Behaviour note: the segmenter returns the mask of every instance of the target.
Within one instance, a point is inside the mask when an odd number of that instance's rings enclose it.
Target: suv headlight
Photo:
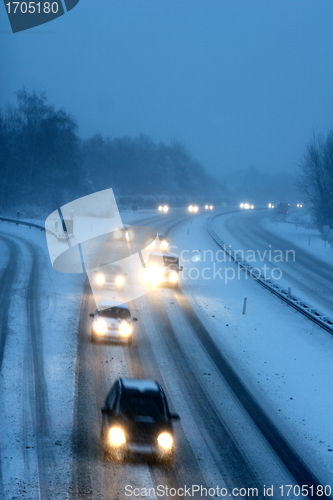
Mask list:
[[[171,449],[173,444],[173,437],[168,432],[164,432],[160,434],[157,439],[158,443],[162,448],[167,449]]]
[[[179,277],[178,273],[174,271],[172,272],[171,273],[169,277],[169,280],[174,283],[178,281]]]
[[[160,245],[162,250],[166,250],[168,247],[168,242],[166,240],[162,240]]]
[[[119,325],[119,331],[120,335],[125,336],[123,337],[129,336],[132,332],[132,326],[128,323],[125,321]]]
[[[111,445],[116,446],[120,446],[126,442],[126,438],[124,432],[118,427],[114,427],[110,429],[109,433],[109,437]]]

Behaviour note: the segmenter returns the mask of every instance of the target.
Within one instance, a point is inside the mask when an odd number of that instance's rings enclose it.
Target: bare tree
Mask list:
[[[329,225],[333,228],[333,132],[330,130],[326,138],[313,135],[299,164],[301,175],[298,183],[298,187],[305,197],[307,203],[313,216],[318,229],[321,230],[323,225]]]

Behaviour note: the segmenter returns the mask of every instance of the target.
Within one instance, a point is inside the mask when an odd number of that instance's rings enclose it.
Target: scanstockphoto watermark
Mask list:
[[[195,266],[184,266],[182,278],[183,281],[198,280],[200,277],[205,280],[219,280],[223,281],[227,284],[230,281],[236,279],[240,280],[242,278],[247,279],[249,277],[255,280],[263,278],[267,280],[271,279],[276,280],[280,280],[283,274],[282,269],[278,267],[271,268],[265,265],[261,268],[256,267],[248,269],[248,274],[244,272],[244,268],[239,263],[237,266],[237,273],[235,267],[220,267],[214,263],[210,266],[207,266],[201,269]]]
[[[223,249],[219,249],[215,252],[210,249],[201,250],[201,249],[188,250],[184,249],[180,251],[180,258],[184,263],[189,262],[194,262],[198,261],[205,262],[218,262],[220,263],[231,262],[235,260],[250,263],[248,264],[263,262],[265,261],[271,263],[292,262],[296,262],[296,255],[295,250],[291,249],[285,250],[284,251],[279,249],[272,250],[271,245],[263,251],[250,249],[245,251],[243,250],[232,250],[230,245],[224,245]],[[175,246],[170,247],[170,252],[177,253],[179,247]]]
[[[283,272],[281,268],[275,264],[286,262],[295,262],[296,258],[295,250],[289,249],[284,251],[276,249],[272,250],[271,245],[266,249],[262,251],[258,250],[233,250],[225,245],[223,249],[218,249],[215,253],[212,249],[204,250],[199,249],[189,250],[183,249],[180,253],[180,258],[184,266],[182,280],[196,280],[200,277],[205,280],[221,280],[226,283],[235,279],[247,278],[250,277],[255,280],[263,278],[267,280],[281,280]],[[177,247],[170,247],[170,251],[177,253]],[[237,265],[226,266],[225,264],[234,262]],[[243,272],[245,268],[247,272]]]
[[[189,486],[185,485],[177,488],[164,485],[159,485],[155,488],[154,486],[150,488],[146,487],[138,488],[131,485],[125,485],[125,496],[128,497],[137,498],[180,497],[206,497],[235,497],[233,498],[242,497],[258,497],[259,493],[258,488],[254,487],[255,488],[233,488],[229,490],[227,488],[218,486],[214,487],[208,487],[200,485],[193,485]]]

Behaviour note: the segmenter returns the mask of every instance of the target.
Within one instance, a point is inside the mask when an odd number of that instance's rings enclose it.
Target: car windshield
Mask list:
[[[161,260],[163,257],[163,263],[165,267],[169,267],[178,268],[179,266],[179,262],[178,257],[168,256],[163,256],[161,259],[161,256],[157,255],[151,255],[149,258],[149,265],[161,265]]]
[[[157,421],[165,420],[165,409],[164,404],[162,398],[158,393],[147,392],[139,394],[135,393],[123,393],[120,400],[119,407],[120,412],[124,415],[128,417],[137,417],[139,416],[150,417]]]
[[[106,309],[105,309],[98,311],[98,316],[103,317],[118,319],[123,319],[127,320],[130,319],[130,312],[128,309],[119,307],[114,307]]]

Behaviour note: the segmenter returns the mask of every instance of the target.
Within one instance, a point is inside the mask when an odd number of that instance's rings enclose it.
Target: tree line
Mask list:
[[[29,92],[24,88],[16,93],[17,105],[0,110],[0,161],[1,181],[0,204],[2,210],[24,204],[40,206],[47,210],[53,209],[78,197],[90,194],[96,191],[112,187],[121,203],[139,202],[140,205],[154,206],[159,202],[169,202],[181,204],[192,197],[222,197],[224,192],[224,187],[207,173],[202,165],[192,157],[183,144],[173,140],[169,146],[163,143],[156,144],[150,137],[143,135],[133,139],[129,137],[117,138],[104,137],[99,133],[83,141],[78,134],[78,125],[74,117],[62,109],[57,109],[48,103],[46,94],[34,91]]]

